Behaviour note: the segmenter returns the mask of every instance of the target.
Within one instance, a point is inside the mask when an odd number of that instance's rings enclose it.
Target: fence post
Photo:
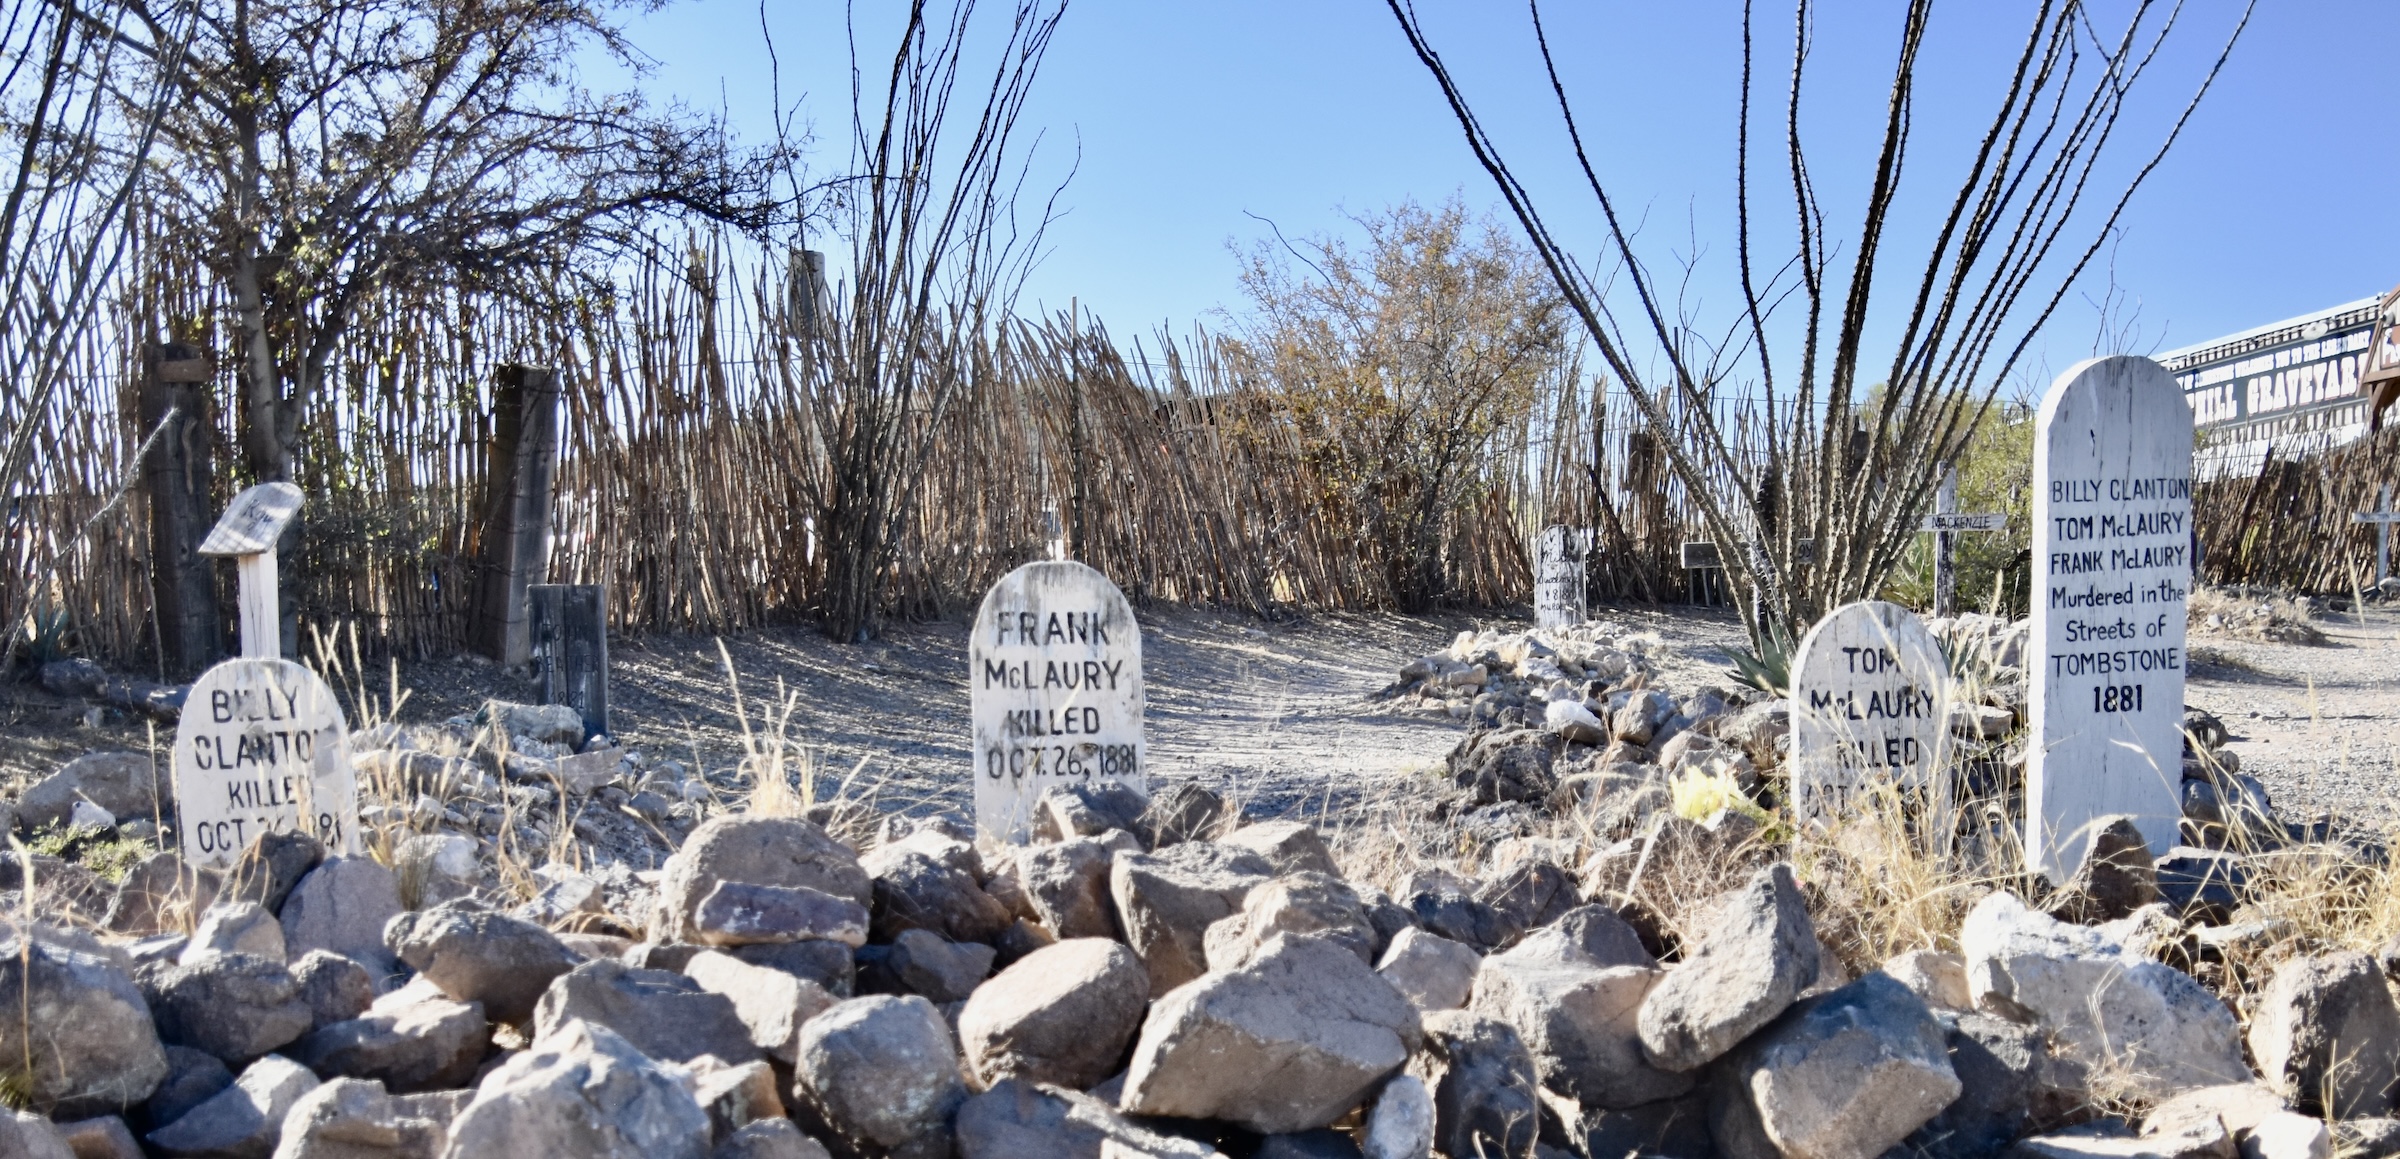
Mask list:
[[[496,374],[494,410],[477,557],[477,581],[469,643],[478,651],[512,667],[530,660],[526,587],[548,573],[554,483],[559,452],[558,385],[553,369],[511,365],[500,367]]]
[[[208,352],[198,347],[173,342],[145,344],[137,410],[142,438],[174,411],[174,419],[140,465],[150,514],[150,557],[153,600],[162,663],[172,676],[193,675],[223,656],[224,641],[212,560],[195,552],[212,527],[213,439],[209,384],[214,368]]]

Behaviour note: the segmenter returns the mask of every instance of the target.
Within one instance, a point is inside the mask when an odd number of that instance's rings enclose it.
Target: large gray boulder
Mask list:
[[[698,944],[722,947],[792,943],[816,940],[835,941],[854,948],[865,943],[869,932],[870,911],[854,901],[807,887],[786,887],[725,880],[717,884],[694,910],[687,932]]]
[[[684,974],[703,989],[728,999],[759,1050],[789,1066],[797,1061],[801,1030],[808,1020],[833,1006],[840,999],[817,982],[764,966],[754,965],[722,952],[710,951],[692,956],[683,967]]]
[[[1352,951],[1320,938],[1276,940],[1240,970],[1207,975],[1156,1000],[1134,1048],[1121,1105],[1128,1112],[1230,1120],[1262,1133],[1288,1133],[1326,1126],[1358,1106],[1380,1081],[1400,1069],[1423,1040],[1417,1011]]]
[[[1204,936],[1204,952],[1209,969],[1219,971],[1238,968],[1275,938],[1307,936],[1325,938],[1353,951],[1371,965],[1375,960],[1376,934],[1357,893],[1340,879],[1315,871],[1302,871],[1279,876],[1249,891],[1239,911],[1210,925]]]
[[[379,1082],[337,1077],[300,1096],[285,1117],[274,1159],[438,1159],[453,1120],[473,1096],[468,1091],[417,1095],[391,1095]]]
[[[955,942],[927,929],[910,929],[901,932],[889,946],[868,946],[858,953],[862,972],[873,966],[878,991],[919,994],[940,1005],[965,1000],[990,974],[998,953],[994,947],[979,942]]]
[[[712,819],[698,827],[665,865],[658,893],[658,907],[652,935],[666,941],[696,941],[691,925],[694,911],[721,882],[734,881],[760,885],[809,888],[868,907],[872,899],[868,876],[852,850],[804,819],[730,815]]]
[[[1935,1018],[1943,1024],[1951,1066],[1961,1085],[1961,1096],[1916,1131],[1903,1145],[1911,1153],[1929,1159],[1983,1159],[2004,1150],[2015,1139],[2068,1122],[2090,1100],[2080,1068],[2064,1065],[2053,1057],[2045,1034],[2037,1027],[1974,1013],[1957,1014],[1935,1009]]]
[[[1448,1156],[1525,1156],[1534,1148],[1541,1120],[1540,1082],[1533,1057],[1515,1031],[1504,1021],[1462,1011],[1446,1011],[1424,1016],[1425,1046],[1410,1060],[1409,1071],[1429,1088],[1435,1111],[1434,1148]]]
[[[292,1056],[322,1076],[341,1076],[378,1082],[391,1091],[405,1093],[459,1087],[471,1080],[490,1047],[490,1029],[480,1005],[435,997],[382,1005],[355,1019],[327,1025],[309,1034],[291,1049]]]
[[[2130,816],[2118,815],[2098,819],[2085,860],[2044,906],[2049,915],[2074,924],[2092,924],[2120,920],[2161,899],[2158,876],[2150,845]]]
[[[909,930],[925,930],[957,942],[991,942],[1013,919],[1006,906],[983,890],[973,873],[921,850],[893,844],[875,851],[860,862],[871,878],[872,908],[871,936],[878,941],[889,941]]]
[[[292,889],[324,860],[327,851],[317,839],[305,833],[269,831],[252,840],[226,872],[219,900],[255,902],[272,914],[279,914]]]
[[[159,817],[168,789],[166,779],[148,754],[114,751],[91,753],[75,758],[27,790],[15,805],[19,823],[28,832],[66,823],[77,801],[89,801],[121,821]]]
[[[1127,945],[1146,965],[1153,995],[1162,995],[1206,972],[1205,936],[1210,925],[1238,911],[1250,890],[1272,878],[1272,865],[1257,853],[1199,841],[1185,841],[1151,854],[1117,852],[1110,871],[1110,892]]]
[[[569,1024],[498,1066],[481,1081],[476,1097],[455,1119],[442,1159],[482,1159],[542,1156],[558,1159],[705,1159],[711,1148],[710,1120],[681,1078],[658,1065],[609,1029],[581,1022]]]
[[[247,1061],[284,1047],[310,1031],[315,1016],[296,979],[280,961],[237,953],[211,954],[143,977],[152,980],[151,1005],[161,1040],[200,1049],[229,1062]]]
[[[2319,957],[2290,959],[2278,968],[2256,1000],[2247,1037],[2251,1053],[2270,1084],[2282,1089],[2300,1111],[2342,1119],[2377,1117],[2392,1113],[2400,1086],[2400,1011],[2376,961],[2364,952],[2340,952]]]
[[[323,950],[313,950],[301,956],[288,967],[298,987],[301,998],[310,1007],[312,1028],[318,1028],[359,1017],[367,1012],[375,998],[373,982],[366,968],[353,959]]]
[[[212,1055],[185,1047],[169,1045],[164,1048],[168,1064],[168,1073],[141,1108],[142,1115],[149,1124],[160,1125],[173,1122],[192,1109],[233,1084],[235,1076],[223,1061]]]
[[[1110,895],[1110,867],[1117,847],[1094,837],[1078,837],[1025,850],[1018,857],[1018,875],[1035,916],[1060,940],[1118,936],[1116,916]]]
[[[1512,949],[1483,959],[1468,1009],[1514,1026],[1537,1065],[1544,1086],[1563,1095],[1599,1107],[1626,1107],[1681,1095],[1693,1087],[1692,1075],[1651,1065],[1644,1051],[1639,1022],[1646,1000],[1665,976],[1624,922],[1594,906],[1529,937]]]
[[[24,1067],[27,1098],[29,1109],[70,1119],[119,1112],[146,1101],[170,1070],[148,1006],[120,956],[85,937],[44,927],[0,924],[0,1012],[0,1059]],[[52,1033],[53,1028],[72,1028],[72,1033]]]
[[[112,933],[143,937],[184,928],[185,916],[207,908],[215,893],[214,875],[186,866],[179,854],[170,851],[154,854],[127,870],[120,880],[100,925]]]
[[[288,961],[287,946],[277,917],[253,902],[227,901],[210,907],[205,911],[179,959],[187,965],[211,954],[228,953],[246,954],[280,963]]]
[[[492,1021],[518,1025],[528,1019],[552,980],[574,968],[581,958],[539,926],[457,900],[429,910],[404,913],[392,919],[384,931],[385,943],[399,958],[456,1001],[479,1003]]]
[[[949,1029],[936,1008],[922,997],[872,996],[842,1002],[814,1018],[803,1028],[794,1087],[827,1124],[858,1148],[873,1148],[898,1159],[942,1159],[952,1152],[952,1115],[967,1092]]]
[[[957,1025],[965,1062],[978,1085],[986,1087],[1010,1078],[1080,1089],[1090,1088],[1118,1070],[1128,1044],[1142,1022],[1150,995],[1147,974],[1138,958],[1119,944],[1102,938],[1067,939],[1026,956],[975,991],[958,1014]]]
[[[297,1101],[320,1084],[316,1076],[302,1065],[272,1054],[250,1064],[232,1085],[174,1121],[150,1133],[147,1140],[158,1152],[181,1159],[267,1159],[277,1146],[284,1121]]]
[[[1270,821],[1241,826],[1222,839],[1222,844],[1259,853],[1271,863],[1278,874],[1311,872],[1337,878],[1342,875],[1322,835],[1313,826],[1297,821]]]
[[[2098,928],[2063,923],[2028,908],[2014,895],[1995,891],[1971,909],[1960,934],[1971,993],[1979,1010],[2039,1026],[2050,1033],[2063,1058],[2082,1066],[2103,1069],[2136,1092],[2159,1097],[2192,1087],[2249,1081],[2252,1076],[2242,1056],[2239,1026],[2232,1012],[2188,975],[2145,957]]]
[[[398,961],[383,939],[383,930],[402,910],[397,876],[381,865],[365,857],[330,857],[301,879],[284,902],[279,921],[288,957],[294,958],[319,949],[356,960],[379,979],[397,972]]]
[[[1945,1035],[1927,1007],[1910,989],[1885,974],[1873,974],[1802,1004],[1745,1044],[1717,1080],[1718,1114],[1749,1117],[1785,1159],[1872,1159],[1905,1139],[1959,1096],[1962,1086],[1951,1065]]]
[[[1638,1017],[1640,1038],[1647,1061],[1663,1070],[1689,1072],[1714,1060],[1786,1009],[1817,978],[1819,944],[1788,864],[1777,864],[1757,872],[1742,886],[1717,899],[1698,925],[1699,935],[1685,957],[1643,1000]]]
[[[1104,1101],[1066,1088],[1008,1078],[961,1103],[955,1115],[957,1159],[1102,1159],[1106,1156],[1140,1159],[1222,1159],[1210,1146],[1162,1134],[1133,1123]]]
[[[612,958],[588,961],[554,980],[537,1004],[532,1025],[537,1040],[580,1020],[611,1029],[646,1056],[656,1061],[689,1062],[706,1054],[736,1064],[759,1058],[760,1052],[730,999],[706,989],[697,981],[680,973],[632,968]]]
[[[1421,1011],[1458,1009],[1467,1005],[1483,957],[1470,947],[1411,926],[1396,932],[1377,965],[1377,971]]]

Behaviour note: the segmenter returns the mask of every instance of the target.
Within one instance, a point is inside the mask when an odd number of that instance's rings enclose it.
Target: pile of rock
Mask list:
[[[2293,958],[2265,984],[2245,1034],[2232,1011],[2159,955],[2183,933],[2177,915],[2153,901],[2105,924],[2075,924],[1996,892],[1973,908],[1956,954],[1914,952],[1851,981],[1821,941],[1790,866],[1766,863],[1696,911],[1672,954],[1596,885],[1531,844],[1483,880],[1429,870],[1389,893],[1344,877],[1319,832],[1299,822],[1240,824],[1213,794],[1186,784],[1149,799],[1117,787],[1053,792],[1031,847],[981,851],[947,822],[925,822],[861,855],[804,818],[739,815],[709,819],[633,898],[605,905],[641,938],[577,931],[608,887],[557,868],[534,900],[508,908],[474,888],[411,909],[399,874],[372,861],[326,857],[304,836],[263,839],[222,877],[145,864],[116,891],[114,931],[100,937],[45,925],[0,927],[0,1012],[0,1053],[29,1112],[0,1115],[0,1155],[329,1159],[928,1157],[1666,1157],[2096,1155],[2325,1156],[2333,1117],[2364,1155],[2399,1149],[2400,1019],[2385,962],[2357,953]],[[2084,873],[2095,912],[2157,897],[2155,868],[2114,861]],[[200,916],[190,933],[172,931],[162,900],[180,898]],[[2155,1105],[2139,1122],[2098,1115],[2099,1106]]]
[[[1588,621],[1575,625],[1507,633],[1491,630],[1459,633],[1449,647],[1409,662],[1384,695],[1435,713],[1461,719],[1494,720],[1509,709],[1530,710],[1538,718],[1542,706],[1552,701],[1604,696],[1611,690],[1644,687],[1655,671],[1647,653],[1658,641],[1614,622]]]

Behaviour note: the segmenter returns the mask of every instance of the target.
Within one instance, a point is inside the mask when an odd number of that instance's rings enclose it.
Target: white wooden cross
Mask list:
[[[237,565],[242,645],[241,655],[246,658],[280,658],[282,653],[278,591],[276,543],[301,506],[303,495],[298,487],[285,481],[251,487],[238,494],[196,552],[203,556],[233,556]]]
[[[2393,524],[2400,521],[2400,513],[2391,508],[2391,486],[2385,483],[2380,489],[2378,507],[2376,511],[2354,513],[2354,522],[2375,524],[2377,543],[2376,578],[2378,583],[2390,576],[2390,532]]]
[[[1919,530],[1936,534],[1934,561],[1935,579],[1934,615],[1947,616],[1954,612],[1956,576],[1953,558],[1957,531],[1996,531],[2005,529],[2007,518],[2005,513],[1964,513],[1957,510],[1957,476],[1954,470],[1946,473],[1936,495],[1935,511],[1923,521]]]

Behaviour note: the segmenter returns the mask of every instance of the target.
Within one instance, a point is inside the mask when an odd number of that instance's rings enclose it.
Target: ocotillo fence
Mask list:
[[[771,304],[784,271],[703,242],[633,269],[609,299],[544,313],[461,296],[370,302],[322,396],[307,408],[304,533],[284,572],[304,622],[354,625],[370,651],[446,656],[466,647],[495,368],[507,361],[556,367],[565,399],[551,580],[608,585],[612,627],[634,631],[722,631],[809,618],[823,570],[799,466],[822,451],[825,404],[786,359],[791,342]],[[993,579],[1061,541],[1140,601],[1249,608],[1372,608],[1392,602],[1384,573],[1361,557],[1359,528],[1314,469],[1275,384],[1262,380],[1237,344],[1204,333],[1121,346],[1088,319],[1059,318],[1002,325],[932,372],[955,375],[960,387],[942,411],[911,417],[934,425],[936,453],[908,510],[887,587],[890,614],[927,617],[971,606]],[[98,520],[139,441],[134,403],[141,340],[166,337],[221,350],[224,298],[197,270],[144,254],[42,424],[35,485],[9,501],[2,611],[31,621],[39,649],[71,649],[144,670],[157,656],[142,492]],[[1681,599],[1686,589],[1676,552],[1693,525],[1656,442],[1623,399],[1585,385],[1553,388],[1475,464],[1469,502],[1449,522],[1442,557],[1453,601],[1492,607],[1529,598],[1532,536],[1549,521],[1596,526],[1595,595]],[[212,415],[220,501],[242,486],[231,382],[221,374]],[[1731,399],[1717,416],[1727,429],[1755,429],[1748,406]]]

